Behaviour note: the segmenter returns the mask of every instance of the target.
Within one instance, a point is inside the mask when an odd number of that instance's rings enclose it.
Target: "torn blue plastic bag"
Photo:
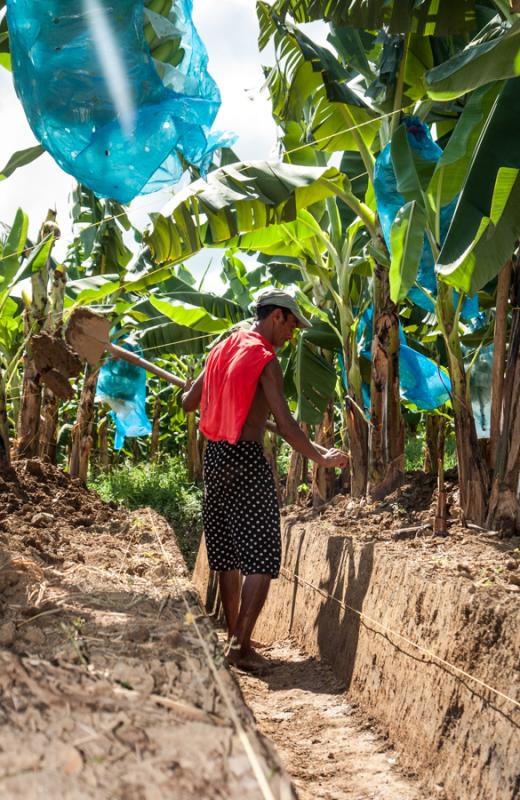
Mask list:
[[[115,422],[116,429],[114,446],[116,450],[122,450],[126,438],[151,435],[152,427],[146,412],[146,371],[121,359],[109,359],[101,369],[99,375],[95,400],[107,403],[111,409],[111,415]],[[139,354],[139,349],[125,342],[123,347]]]
[[[392,226],[399,211],[405,204],[405,198],[399,193],[391,155],[391,145],[389,142],[376,159],[374,175],[374,187],[378,214],[386,244],[391,251],[390,235]],[[424,287],[434,298],[438,295],[433,253],[425,235],[424,244],[416,281],[418,285],[411,288],[408,294],[409,299],[421,308],[430,313],[435,310],[430,298],[420,287]],[[403,123],[406,127],[408,140],[413,151],[425,161],[437,162],[442,154],[442,150],[433,140],[429,129],[418,117],[412,116],[404,119]],[[440,228],[441,244],[445,238],[456,207],[457,198],[440,210]],[[464,300],[461,315],[463,319],[471,319],[479,313],[478,296]]]
[[[15,86],[34,134],[62,168],[99,195],[127,203],[137,196],[175,184],[183,175],[187,162],[206,174],[215,150],[233,141],[209,132],[220,107],[220,93],[207,68],[207,52],[192,22],[192,0],[147,0],[147,9],[141,0],[7,0],[7,14]]]
[[[448,374],[431,359],[408,345],[404,332],[399,323],[400,349],[399,354],[400,388],[401,399],[408,404],[414,406],[421,411],[430,411],[440,407],[451,400],[451,382]],[[371,353],[373,334],[373,311],[370,307],[364,313],[359,324],[357,336],[360,348],[360,355],[371,360]]]

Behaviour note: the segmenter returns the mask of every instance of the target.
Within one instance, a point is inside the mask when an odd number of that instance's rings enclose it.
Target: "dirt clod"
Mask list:
[[[14,641],[16,634],[16,625],[12,622],[8,622],[0,626],[0,646],[7,647],[11,645]]]
[[[60,335],[52,335],[45,331],[33,336],[31,342],[34,361],[42,381],[59,397],[65,399],[70,399],[75,395],[68,379],[78,376],[82,367],[82,361]]]
[[[106,349],[109,340],[110,322],[107,318],[93,312],[86,308],[79,308],[74,311],[69,321],[66,332],[66,338],[68,343],[80,357],[92,364],[98,363]]]

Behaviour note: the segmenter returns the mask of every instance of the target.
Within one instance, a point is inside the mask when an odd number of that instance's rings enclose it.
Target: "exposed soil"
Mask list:
[[[266,778],[276,798],[293,798],[291,787],[269,746],[259,737],[237,687],[222,662],[221,651],[206,618],[202,616],[172,532],[164,520],[148,508],[130,514],[106,503],[53,467],[28,460],[1,474],[0,485],[0,780],[2,798],[146,800],[208,798],[263,798],[253,761]],[[254,752],[247,754],[240,736],[246,734]]]
[[[255,677],[237,672],[246,701],[254,713],[259,729],[274,742],[285,766],[294,781],[300,800],[417,800],[425,797],[413,775],[404,775],[399,768],[399,756],[367,722],[365,715],[347,701],[343,686],[333,675],[330,668],[307,655],[290,641],[285,640],[261,651],[274,665],[266,677]]]
[[[334,707],[334,692],[326,688],[320,704],[324,666],[309,680],[313,657],[330,666],[343,691],[335,703],[356,704],[395,748],[400,766],[417,771],[426,796],[444,800],[516,800],[520,785],[517,754],[520,743],[519,689],[520,615],[520,538],[463,526],[453,473],[448,480],[449,513],[446,536],[434,535],[436,480],[421,473],[409,474],[400,490],[381,503],[340,495],[318,510],[296,506],[283,510],[283,562],[279,580],[274,581],[253,636],[269,644],[290,640],[308,654],[303,660],[290,652],[286,684],[281,665],[268,677],[270,692],[248,678],[243,689],[252,708],[257,712],[261,729],[273,737],[299,788],[308,779],[316,796],[355,798],[339,773],[353,770],[353,782],[361,797],[387,797],[385,780],[378,786],[370,786],[371,766],[352,766],[344,738],[334,747],[323,723],[328,706]],[[210,611],[218,612],[216,585],[201,547],[193,579]],[[268,709],[279,704],[280,712],[292,713],[285,727],[268,718]],[[337,773],[323,767],[326,747],[341,766]],[[313,724],[322,732],[312,748],[305,739]],[[355,754],[362,750],[353,733],[348,738]],[[302,729],[302,744],[291,734]],[[289,698],[302,703],[296,713]]]
[[[251,718],[228,671],[222,665],[221,651],[206,618],[202,618],[172,532],[163,519],[149,509],[130,513],[106,503],[55,468],[32,459],[0,474],[0,781],[2,798],[159,800],[163,798],[261,798],[258,780],[237,732],[243,726],[276,798],[293,798],[292,789],[269,745],[257,735]],[[352,685],[389,709],[391,696],[385,695],[384,678],[400,668],[392,642],[383,640],[385,652],[377,650],[378,663],[370,661],[382,639],[357,626],[358,641],[352,637],[353,619],[341,617],[332,603],[317,601],[307,593],[301,620],[301,640],[306,639],[305,625],[316,632],[318,648],[333,650],[336,631],[346,639],[336,657],[343,673],[338,682],[326,666],[283,641],[265,651],[273,667],[264,679],[240,675],[241,686],[263,732],[275,741],[303,799],[423,800],[418,783],[399,766],[411,764],[377,735],[344,692],[349,664],[339,657],[350,652]],[[385,502],[370,504],[341,496],[321,510],[293,509],[285,521],[294,534],[304,527],[316,544],[321,539],[330,550],[315,563],[337,565],[340,543],[352,540],[360,555],[355,582],[346,584],[347,596],[309,572],[306,579],[358,606],[356,585],[361,590],[363,560],[373,544],[384,545],[385,557],[412,567],[417,563],[423,575],[466,583],[476,597],[494,598],[491,620],[467,618],[468,637],[474,621],[482,632],[477,650],[462,654],[463,637],[453,645],[462,656],[474,659],[479,676],[493,680],[493,653],[507,631],[493,628],[499,607],[505,618],[518,605],[520,541],[461,527],[455,487],[451,485],[449,537],[433,537],[431,526],[435,481],[414,475],[401,491]],[[477,734],[472,707],[462,688],[455,688],[448,709],[432,704],[433,717],[422,737],[440,728],[445,748],[463,722]],[[434,608],[430,598],[420,608],[410,596],[414,610],[394,608],[388,624],[415,637],[414,625],[425,625]],[[289,586],[291,607],[297,610],[296,586],[282,578],[278,592]],[[280,605],[266,612],[282,620],[286,611]],[[374,587],[385,588],[374,567]],[[482,705],[482,725],[491,708]],[[406,722],[396,714],[396,732]]]
[[[466,527],[463,522],[458,489],[453,472],[449,473],[446,482],[448,513],[446,535],[434,535],[433,529],[437,499],[436,479],[421,472],[407,473],[402,487],[382,501],[371,502],[365,498],[354,499],[347,495],[337,495],[330,503],[317,509],[294,506],[282,510],[282,514],[289,519],[291,527],[301,525],[319,526],[322,521],[327,523],[327,529],[337,535],[349,536],[358,544],[384,542],[395,557],[414,560],[420,558],[422,568],[433,574],[458,575],[472,582],[476,588],[492,589],[507,603],[507,595],[511,595],[511,602],[517,605],[520,598],[520,537],[510,537],[500,532],[481,529],[476,526]]]

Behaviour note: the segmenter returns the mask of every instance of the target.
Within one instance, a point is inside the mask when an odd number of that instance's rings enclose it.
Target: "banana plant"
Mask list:
[[[474,0],[462,0],[457,3],[453,3],[434,0],[397,0],[387,3],[382,3],[377,0],[356,0],[346,3],[341,0],[278,0],[274,4],[275,10],[283,17],[290,14],[295,21],[301,23],[320,20],[372,31],[387,28],[392,35],[413,32],[423,35],[448,36],[474,29],[476,16]]]
[[[7,228],[5,236],[0,237],[0,257],[2,264],[2,274],[0,278],[0,356],[4,370],[4,390],[10,402],[13,429],[17,421],[22,424],[20,411],[21,401],[24,395],[20,381],[20,368],[30,334],[45,322],[45,317],[41,318],[33,313],[32,305],[22,289],[28,280],[39,289],[43,274],[50,264],[54,267],[51,255],[53,240],[53,230],[48,230],[35,246],[27,237],[29,222],[27,215],[19,208],[12,224]],[[35,419],[31,418],[27,423],[30,427],[39,422],[39,413]],[[26,386],[30,384],[32,395],[32,381],[26,381]]]
[[[401,57],[394,70],[394,98],[391,125],[381,122],[378,137],[368,145],[374,154],[396,134],[391,148],[399,185],[408,203],[397,219],[392,234],[393,256],[388,277],[392,300],[401,304],[415,281],[425,230],[437,255],[441,247],[440,228],[441,209],[462,191],[480,138],[488,124],[489,114],[498,108],[494,130],[504,132],[505,104],[496,101],[498,92],[505,90],[489,80],[516,74],[516,21],[504,13],[472,41],[468,39],[475,22],[463,25],[467,46],[462,55],[457,57],[457,44],[450,42],[451,52],[429,37],[419,37],[412,17],[393,28],[394,33],[403,32]],[[329,118],[333,120],[338,94],[330,90],[341,71],[331,63],[331,54],[310,45],[300,31],[282,23],[288,13],[298,22],[323,16],[335,23],[330,41],[351,57],[344,64],[357,68],[356,87],[364,87],[360,94],[365,98],[374,92],[374,46],[363,30],[365,48],[360,34],[338,35],[339,24],[375,26],[383,18],[362,19],[357,4],[295,2],[258,4],[263,44],[270,36],[278,38],[278,49],[286,58],[287,67],[282,75],[274,69],[266,73],[275,97],[275,108],[284,121],[284,140],[288,159],[310,159],[313,146],[329,152],[340,148],[340,135],[335,146],[333,137],[319,136],[313,143],[318,104],[306,102],[316,91],[316,73],[323,75],[323,84],[329,88]],[[511,251],[518,232],[513,212],[516,200],[516,169],[493,169],[493,158],[490,173],[474,171],[475,180],[469,182],[466,205],[463,192],[450,230],[439,259],[439,300],[436,311],[447,343],[451,345],[450,365],[456,394],[464,398],[464,404],[455,400],[458,440],[477,441],[467,433],[473,424],[466,377],[461,373],[460,329],[457,311],[442,279],[468,293],[480,288],[497,273]],[[398,110],[409,100],[422,103],[423,115],[438,123],[438,131],[451,138],[429,185],[426,174],[417,175],[417,165],[407,163],[407,156],[399,148]],[[463,506],[473,520],[482,522],[486,499],[485,469],[479,464],[472,473],[467,470],[469,459],[460,455],[464,486],[477,486],[478,503],[467,494]],[[471,218],[467,212],[478,195],[476,181],[479,174],[490,183],[489,213]],[[363,4],[366,12],[370,6],[375,15],[397,14],[400,4]],[[442,24],[456,13],[447,6],[431,21]],[[366,142],[358,150],[368,176],[371,168]],[[429,96],[413,78],[418,62]],[[518,113],[510,89],[506,94],[512,114]],[[463,103],[458,101],[463,92],[475,90]],[[380,252],[376,262],[384,262],[385,254]],[[318,112],[324,115],[322,98]],[[370,248],[377,253],[375,240]],[[453,256],[454,247],[458,248],[456,260]],[[491,231],[499,235],[491,240]]]
[[[265,72],[273,100],[273,114],[282,131],[282,140],[288,161],[304,159],[309,164],[313,158],[325,163],[333,152],[358,152],[357,168],[372,184],[374,173],[374,150],[381,127],[374,104],[367,102],[368,88],[376,78],[376,70],[366,53],[362,64],[358,54],[356,61],[342,59],[327,48],[319,47],[293,25],[283,24],[271,6],[261,2],[257,4],[261,26],[261,47],[270,32],[273,36],[277,55],[277,65]],[[372,299],[375,305],[374,379],[371,383],[370,449],[368,454],[367,426],[359,409],[363,408],[359,375],[354,381],[356,398],[352,397],[347,417],[352,451],[359,455],[359,472],[354,459],[352,465],[352,485],[356,494],[365,492],[368,478],[372,495],[383,494],[392,490],[399,481],[404,465],[404,442],[400,412],[399,387],[399,335],[397,310],[389,297],[388,259],[373,208],[373,194],[354,192],[350,181],[346,178],[347,190],[336,195],[343,214],[328,201],[331,230],[337,259],[345,236],[344,223],[359,218],[373,245],[368,260],[372,277]],[[360,78],[366,92],[355,92],[349,87],[353,77]],[[353,357],[356,346],[349,346],[347,367],[358,373]],[[372,38],[367,40],[371,58],[375,58],[377,49]],[[340,274],[339,281],[342,292],[346,288]],[[355,62],[362,72],[356,74]]]

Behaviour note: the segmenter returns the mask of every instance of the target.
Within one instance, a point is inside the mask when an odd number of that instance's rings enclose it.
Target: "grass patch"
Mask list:
[[[424,432],[420,431],[415,437],[408,436],[405,445],[405,467],[406,471],[419,471],[424,469],[424,463],[425,441]],[[457,466],[456,447],[455,438],[454,434],[449,434],[446,438],[444,464],[446,470]]]
[[[148,505],[165,517],[174,529],[179,546],[190,570],[194,567],[202,530],[202,488],[190,482],[182,459],[177,457],[166,457],[157,464],[136,464],[126,463],[116,467],[109,473],[104,473],[92,478],[89,484],[105,501],[116,501],[131,511]]]

